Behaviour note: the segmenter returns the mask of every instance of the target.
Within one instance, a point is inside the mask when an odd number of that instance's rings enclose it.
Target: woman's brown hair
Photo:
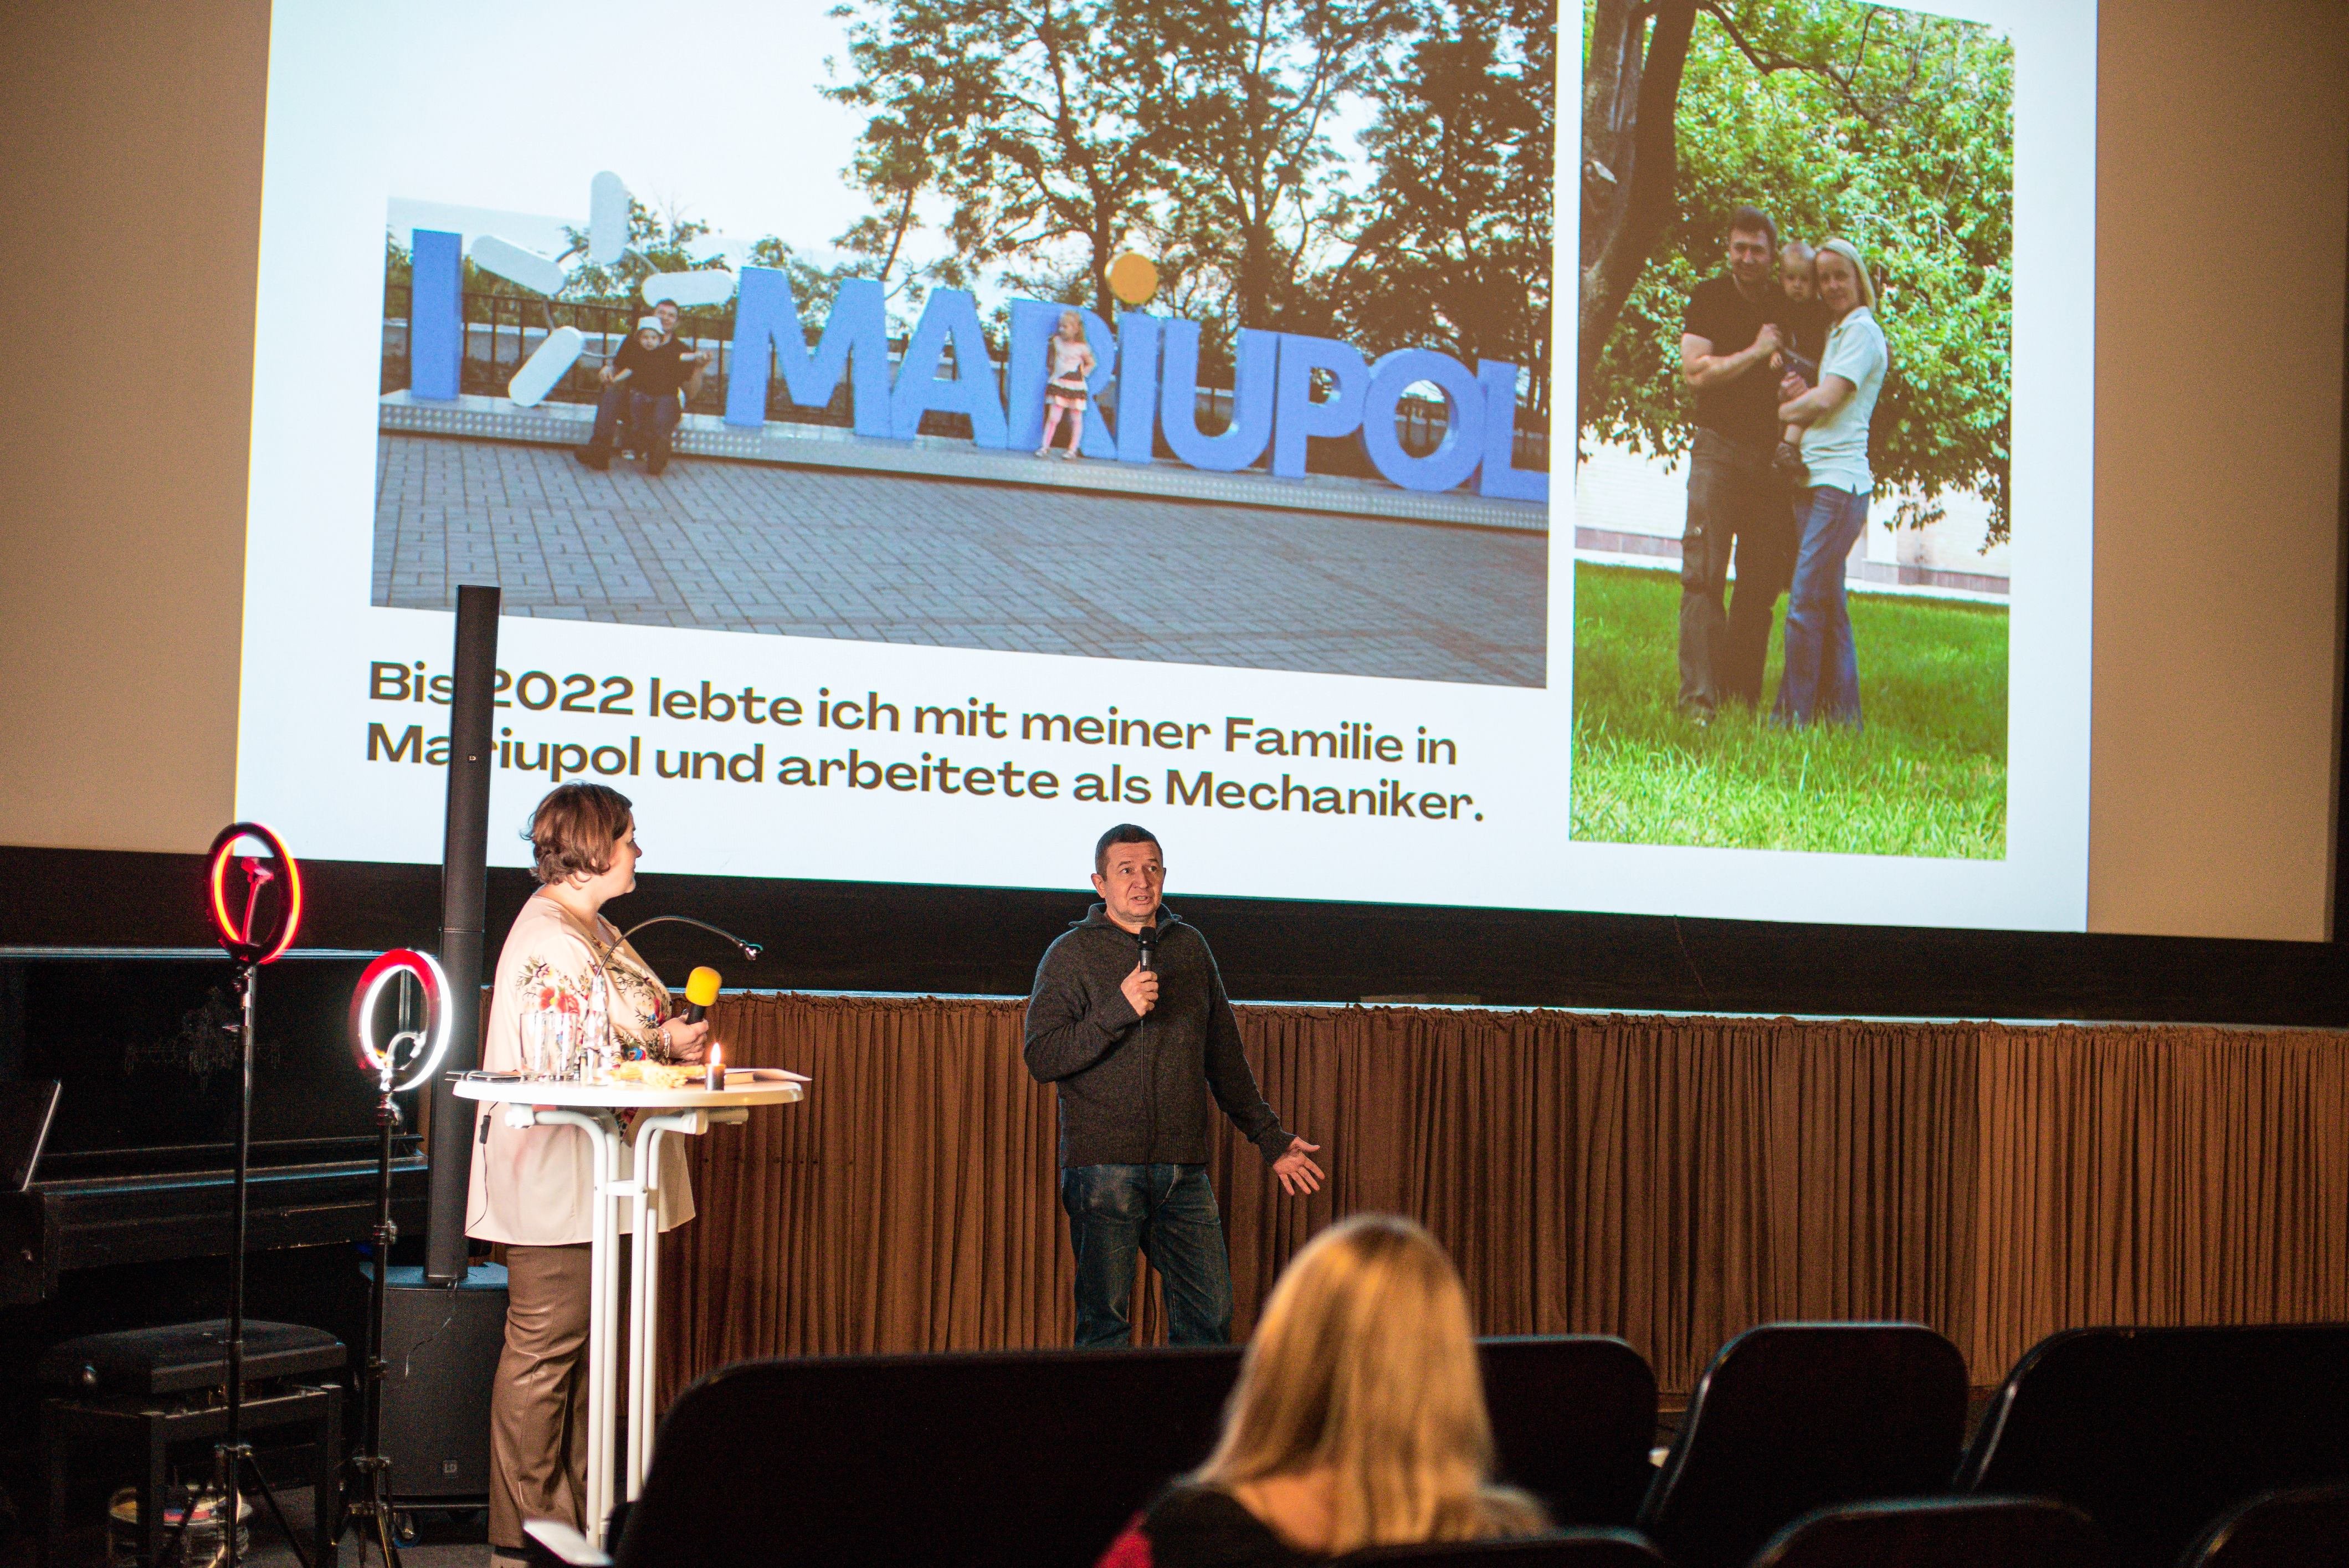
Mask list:
[[[1276,1285],[1246,1355],[1218,1445],[1194,1480],[1226,1490],[1267,1478],[1326,1470],[1331,1476],[1331,1536],[1316,1549],[1338,1556],[1371,1546],[1532,1533],[1547,1528],[1540,1504],[1522,1493],[1492,1485],[1493,1444],[1464,1289],[1443,1248],[1421,1227],[1399,1217],[1371,1215],[1353,1218],[1324,1231],[1296,1255]]]
[[[533,846],[533,874],[542,885],[562,882],[575,874],[600,875],[611,867],[617,845],[632,826],[632,802],[611,787],[595,783],[568,783],[554,787],[538,804],[526,836]]]

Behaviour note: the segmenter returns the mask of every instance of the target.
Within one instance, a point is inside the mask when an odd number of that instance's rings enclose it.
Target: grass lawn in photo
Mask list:
[[[2004,606],[1854,592],[1848,599],[1858,658],[1864,730],[1779,728],[1767,721],[1782,663],[1781,635],[1775,632],[1761,712],[1726,706],[1710,727],[1700,728],[1676,711],[1679,578],[1673,572],[1578,563],[1576,572],[1571,836],[1581,841],[1988,859],[2005,857],[2009,621]]]

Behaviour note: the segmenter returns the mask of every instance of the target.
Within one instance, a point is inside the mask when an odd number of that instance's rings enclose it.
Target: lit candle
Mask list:
[[[714,1043],[710,1049],[705,1085],[711,1090],[723,1090],[726,1086],[726,1076],[722,1060],[722,1049]]]

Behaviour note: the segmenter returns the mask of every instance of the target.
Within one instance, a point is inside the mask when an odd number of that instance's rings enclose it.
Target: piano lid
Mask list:
[[[55,1078],[64,1085],[34,1181],[223,1168],[232,1163],[238,1097],[239,1014],[232,964],[213,949],[45,949],[0,947],[0,1082]],[[256,1167],[372,1157],[375,1146],[373,1083],[355,1066],[346,1036],[348,999],[372,952],[296,949],[259,972],[256,1012],[254,1157]],[[396,1153],[414,1153],[417,1094],[401,1096],[405,1126]]]

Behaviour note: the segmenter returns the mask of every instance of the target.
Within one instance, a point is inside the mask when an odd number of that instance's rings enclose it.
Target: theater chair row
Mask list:
[[[1650,1458],[1658,1409],[1652,1372],[1626,1343],[1599,1335],[1486,1339],[1479,1344],[1503,1478],[1542,1497],[1563,1531],[1559,1539],[1374,1552],[1384,1563],[1576,1568],[1844,1567],[2237,1568],[2349,1561],[2349,1325],[2072,1331],[2044,1340],[2015,1366],[1963,1449],[1967,1375],[1956,1347],[1926,1327],[1895,1324],[1791,1324],[1754,1328],[1723,1347],[1697,1386],[1677,1440],[1659,1467]],[[699,1380],[667,1413],[646,1485],[617,1533],[616,1568],[773,1568],[873,1563],[916,1568],[1085,1568],[1166,1480],[1196,1465],[1209,1449],[1239,1363],[1236,1348],[789,1359],[737,1364]],[[581,1567],[612,1562],[569,1532],[533,1527],[533,1554]]]

